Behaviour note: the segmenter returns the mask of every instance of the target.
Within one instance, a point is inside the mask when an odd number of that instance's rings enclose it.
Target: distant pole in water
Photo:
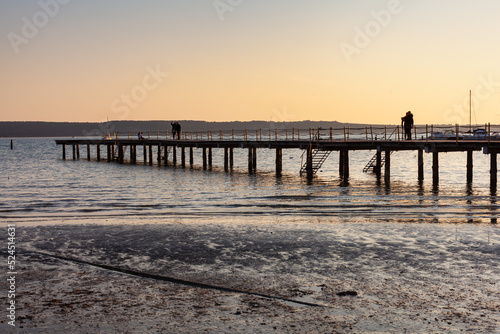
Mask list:
[[[11,140],[10,147],[12,151],[13,149],[13,141],[11,138]]]

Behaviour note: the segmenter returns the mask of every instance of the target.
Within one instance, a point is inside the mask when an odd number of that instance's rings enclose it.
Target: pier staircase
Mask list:
[[[322,166],[331,153],[331,151],[324,151],[316,149],[312,149],[312,167],[313,175],[317,173],[317,172]],[[302,155],[302,166],[300,170],[300,175],[302,175],[307,172],[307,158],[305,162],[304,161],[304,156],[307,152],[307,150],[305,150]]]
[[[367,173],[370,169],[371,170],[373,171],[377,164],[377,154],[375,154],[371,159],[365,166],[363,169],[363,172]],[[385,162],[385,153],[383,154],[381,154],[381,164],[380,168],[382,168],[384,166]],[[392,155],[392,152],[391,153]]]

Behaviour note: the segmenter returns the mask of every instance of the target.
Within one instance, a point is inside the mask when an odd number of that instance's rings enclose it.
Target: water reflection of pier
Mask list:
[[[95,160],[102,161],[137,164],[138,147],[142,147],[143,160],[144,164],[170,165],[183,167],[194,167],[194,149],[202,149],[202,159],[201,164],[204,170],[212,168],[212,157],[214,149],[224,150],[224,171],[232,170],[235,150],[246,150],[248,155],[248,172],[253,175],[257,170],[257,149],[275,150],[275,170],[277,177],[282,175],[282,149],[298,149],[303,151],[303,163],[297,167],[309,180],[321,166],[318,160],[323,163],[332,152],[339,152],[339,176],[346,181],[349,176],[349,151],[377,151],[365,169],[373,171],[378,177],[383,177],[386,184],[390,184],[391,160],[391,151],[417,151],[418,159],[418,181],[424,180],[424,153],[432,154],[432,173],[434,186],[439,183],[439,153],[454,152],[467,152],[466,173],[467,183],[472,182],[473,170],[473,152],[481,151],[490,156],[490,180],[491,188],[496,191],[497,181],[497,155],[500,150],[500,139],[489,136],[476,140],[465,140],[460,138],[436,139],[430,134],[434,133],[426,127],[425,132],[419,133],[415,130],[414,140],[402,140],[397,127],[389,136],[386,131],[380,137],[373,134],[372,128],[367,128],[363,135],[352,136],[349,129],[344,128],[342,133],[333,135],[333,129],[310,129],[302,132],[302,139],[299,130],[269,130],[269,134],[263,134],[263,130],[256,130],[251,136],[247,130],[237,134],[233,130],[230,134],[219,132],[215,139],[212,132],[184,132],[180,140],[170,140],[167,132],[163,138],[156,132],[156,140],[149,135],[144,139],[130,139],[130,134],[124,139],[117,135],[112,139],[56,139],[56,144],[62,146],[62,159],[66,159],[66,147],[71,146],[74,160],[80,159],[80,147],[86,147],[87,160],[92,160],[91,152],[95,150]],[[102,158],[102,146],[106,147],[106,156]],[[128,160],[124,159],[126,150],[129,150]]]

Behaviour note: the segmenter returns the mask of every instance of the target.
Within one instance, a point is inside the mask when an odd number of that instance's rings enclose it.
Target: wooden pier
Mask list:
[[[302,139],[294,133],[286,136],[273,136],[270,130],[266,141],[257,131],[255,137],[251,138],[246,134],[235,140],[235,135],[225,137],[221,134],[215,141],[209,134],[203,138],[195,138],[184,135],[181,140],[168,140],[168,133],[164,139],[125,139],[66,139],[56,140],[56,144],[62,146],[62,159],[66,159],[66,148],[71,147],[73,160],[80,160],[80,147],[86,147],[86,160],[92,160],[92,150],[96,160],[101,161],[137,164],[138,147],[142,147],[143,163],[151,165],[172,165],[184,168],[194,166],[194,149],[202,149],[201,167],[205,170],[212,168],[213,149],[223,150],[225,172],[233,168],[235,150],[246,152],[248,156],[248,172],[253,175],[257,170],[257,149],[269,149],[275,151],[275,172],[278,177],[282,175],[282,159],[283,149],[302,149],[304,162],[296,168],[308,179],[312,179],[317,170],[330,154],[336,151],[339,155],[339,174],[342,180],[347,180],[349,176],[349,151],[375,151],[373,158],[364,169],[373,171],[378,177],[383,177],[386,184],[390,184],[391,160],[391,151],[416,151],[418,158],[418,181],[424,180],[424,153],[432,155],[432,172],[434,185],[439,184],[439,154],[447,152],[466,152],[466,179],[468,183],[472,182],[473,170],[473,152],[481,152],[490,156],[490,184],[492,189],[496,191],[497,183],[497,155],[500,150],[500,139],[490,137],[479,140],[445,139],[441,140],[429,139],[427,133],[416,140],[402,140],[397,137],[391,140],[384,136],[379,140],[367,134],[365,139],[351,139],[344,128],[344,137],[336,140],[330,132],[330,136],[311,131],[307,139]],[[128,160],[125,159],[125,150],[129,150]],[[104,146],[106,156],[102,156]]]

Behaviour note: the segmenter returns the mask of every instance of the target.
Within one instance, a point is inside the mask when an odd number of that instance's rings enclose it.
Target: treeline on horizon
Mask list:
[[[94,122],[58,122],[22,121],[5,121],[0,123],[0,137],[6,138],[13,137],[78,137],[101,136],[116,133],[125,134],[130,133],[135,135],[139,130],[146,134],[149,130],[153,134],[159,131],[163,135],[167,130],[171,132],[171,121],[111,121],[102,123]],[[249,130],[290,129],[294,128],[298,129],[319,128],[336,128],[346,126],[358,126],[363,127],[367,125],[362,124],[342,123],[335,121],[308,121],[286,122],[258,121],[240,121],[224,122],[190,121],[179,121],[183,131],[212,131]]]

